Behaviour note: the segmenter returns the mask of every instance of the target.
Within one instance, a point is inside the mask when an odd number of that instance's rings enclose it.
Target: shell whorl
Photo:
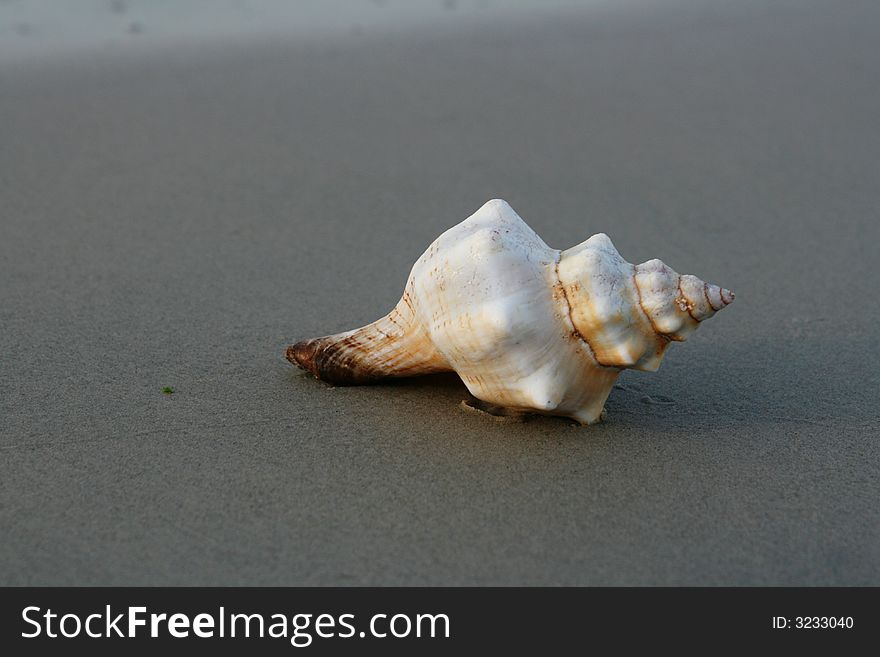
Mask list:
[[[288,360],[328,382],[341,385],[368,383],[387,377],[408,376],[454,370],[475,397],[496,406],[571,417],[586,425],[599,420],[607,396],[622,368],[657,370],[669,343],[685,340],[702,322],[733,301],[733,293],[689,275],[680,275],[657,259],[633,266],[621,257],[607,235],[601,233],[566,251],[551,250],[503,200],[493,200],[436,239],[414,265],[403,296],[392,312],[364,328],[293,344],[286,352]]]
[[[580,244],[563,252],[557,269],[573,323],[579,335],[589,346],[598,364],[607,367],[629,368],[652,371],[657,369],[669,343],[684,341],[703,321],[734,300],[734,293],[705,283],[692,275],[680,275],[659,260],[651,260],[635,266],[622,258],[607,235],[599,233]]]

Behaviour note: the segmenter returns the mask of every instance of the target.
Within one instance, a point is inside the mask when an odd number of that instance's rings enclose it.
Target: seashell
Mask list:
[[[549,248],[504,200],[493,200],[436,239],[414,265],[401,300],[389,314],[367,326],[342,333],[298,342],[287,349],[286,358],[321,379],[337,385],[365,384],[389,377],[403,377],[455,370],[473,396],[491,406],[520,411],[565,416],[587,425],[598,421],[614,382],[624,368],[656,371],[670,342],[682,342],[704,321],[732,302],[735,294],[689,275],[680,275],[657,259],[636,265],[624,261],[607,235],[600,233],[565,251]]]

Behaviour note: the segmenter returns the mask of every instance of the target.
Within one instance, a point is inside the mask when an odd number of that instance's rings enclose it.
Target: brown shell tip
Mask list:
[[[293,364],[318,376],[318,369],[315,358],[317,350],[313,341],[302,341],[292,345],[288,346],[285,353],[285,358]]]
[[[735,299],[735,295],[733,291],[723,288],[722,288],[720,292],[721,299],[725,306],[731,304]]]
[[[380,377],[367,368],[361,367],[351,361],[346,355],[352,355],[346,349],[345,342],[340,342],[336,335],[306,340],[291,345],[286,349],[285,356],[291,363],[311,373],[318,379],[333,385],[358,385],[371,382]]]

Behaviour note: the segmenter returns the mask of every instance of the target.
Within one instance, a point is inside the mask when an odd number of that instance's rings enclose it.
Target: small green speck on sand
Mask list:
[[[174,393],[175,391],[172,387],[168,386],[162,388],[162,393],[166,395],[170,395]]]

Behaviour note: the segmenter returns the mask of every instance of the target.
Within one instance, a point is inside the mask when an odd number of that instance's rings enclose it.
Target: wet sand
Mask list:
[[[85,54],[52,63],[0,65],[0,374],[0,584],[277,584],[880,585],[880,464],[878,394],[880,135],[880,8],[868,2],[739,3],[725,9],[678,3],[661,8],[561,10],[532,20],[468,22],[453,30],[410,29],[393,35],[354,33],[349,38],[272,40],[172,48],[120,58]],[[282,352],[297,339],[353,328],[381,316],[397,302],[412,263],[435,237],[493,197],[505,198],[552,247],[566,248],[601,230],[632,263],[653,258],[736,291],[737,302],[669,352],[659,373],[625,372],[608,402],[606,422],[584,429],[553,417],[505,424],[459,408],[467,393],[456,377],[446,375],[373,387],[332,388],[289,366]]]

